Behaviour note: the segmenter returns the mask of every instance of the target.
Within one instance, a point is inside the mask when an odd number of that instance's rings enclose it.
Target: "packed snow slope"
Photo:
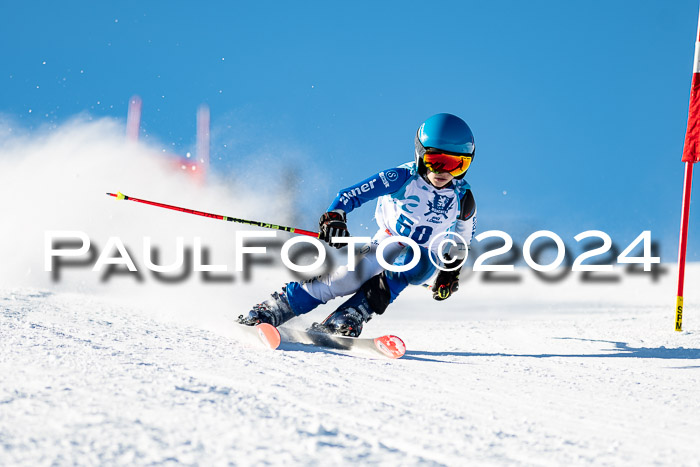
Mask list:
[[[139,465],[154,463],[216,465],[287,464],[324,465],[352,464],[437,465],[698,465],[700,461],[700,301],[696,296],[686,301],[686,331],[673,332],[673,271],[660,282],[625,276],[619,285],[581,285],[575,278],[552,287],[528,276],[518,285],[485,285],[472,276],[453,299],[436,304],[422,288],[411,290],[366,326],[365,335],[392,332],[404,338],[409,351],[400,361],[376,360],[300,345],[270,351],[234,338],[232,318],[251,304],[246,292],[232,301],[215,330],[175,321],[108,298],[25,288],[3,288],[0,295],[0,465],[102,464]],[[700,269],[693,264],[688,284],[698,284]],[[261,296],[273,277],[253,288]],[[313,319],[322,319],[327,309],[314,314]]]
[[[376,360],[300,345],[270,351],[235,337],[233,319],[293,277],[274,264],[258,260],[247,274],[231,273],[229,279],[206,282],[200,273],[174,282],[158,279],[145,268],[145,237],[162,253],[158,265],[173,262],[177,236],[191,249],[198,236],[210,253],[208,264],[227,265],[232,272],[237,225],[121,201],[104,195],[110,191],[221,214],[279,223],[291,222],[288,206],[295,193],[257,182],[260,172],[253,159],[264,162],[265,154],[251,155],[233,179],[194,187],[180,174],[173,174],[156,149],[123,141],[123,127],[110,120],[76,121],[50,131],[14,136],[0,120],[0,220],[0,429],[0,465],[358,465],[700,465],[700,266],[691,265],[687,276],[684,332],[674,332],[675,272],[670,266],[656,283],[650,274],[632,274],[619,269],[611,282],[591,282],[572,274],[562,281],[547,282],[527,270],[516,271],[520,281],[487,281],[485,276],[463,273],[460,292],[445,302],[435,302],[424,288],[408,289],[385,313],[367,324],[363,335],[395,333],[406,341],[408,352],[400,361]],[[141,275],[92,272],[90,260],[55,273],[45,271],[47,231],[81,231],[90,238],[93,258],[105,252],[109,239],[117,236],[133,257]],[[301,174],[306,193],[317,197],[319,206],[300,203],[312,216],[331,201],[313,191],[332,178],[313,170]],[[323,319],[338,303],[330,303],[291,325],[300,326]]]

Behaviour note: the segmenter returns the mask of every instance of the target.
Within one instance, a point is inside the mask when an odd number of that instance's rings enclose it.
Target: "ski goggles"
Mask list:
[[[473,156],[469,155],[461,155],[438,152],[426,152],[423,157],[424,163],[428,170],[437,173],[448,173],[455,177],[462,175],[467,171],[472,161]]]

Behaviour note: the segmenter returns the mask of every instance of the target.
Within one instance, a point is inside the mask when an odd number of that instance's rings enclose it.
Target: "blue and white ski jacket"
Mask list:
[[[341,190],[329,207],[328,211],[340,209],[348,213],[367,202],[378,198],[375,217],[381,231],[411,238],[419,245],[427,247],[432,239],[447,232],[455,232],[461,235],[469,246],[476,227],[476,205],[469,184],[464,180],[454,180],[444,188],[438,189],[433,186],[417,173],[415,162],[410,162],[394,168],[382,171],[357,184]]]

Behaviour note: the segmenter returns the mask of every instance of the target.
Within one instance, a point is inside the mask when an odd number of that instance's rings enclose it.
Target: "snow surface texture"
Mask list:
[[[575,282],[553,287],[531,282],[518,286],[481,286],[475,280],[452,299],[436,305],[423,289],[409,290],[386,313],[367,324],[365,334],[396,333],[407,342],[408,354],[398,361],[374,360],[299,345],[272,352],[231,338],[232,325],[223,321],[216,331],[149,317],[147,312],[83,294],[55,293],[24,288],[0,290],[0,465],[179,463],[209,465],[293,464],[494,465],[697,465],[700,461],[700,335],[697,331],[699,300],[687,301],[686,332],[673,332],[672,279],[651,287],[629,279],[629,287],[578,286]],[[231,303],[230,317],[251,303],[237,300]],[[691,281],[698,282],[700,270],[694,266]]]
[[[108,121],[73,124],[52,136],[2,142],[1,196],[0,217],[13,220],[0,227],[0,465],[229,465],[352,465],[700,465],[700,299],[697,294],[700,265],[691,265],[686,281],[685,332],[674,332],[675,273],[672,267],[655,283],[649,276],[621,273],[617,283],[582,283],[576,275],[551,285],[522,270],[522,283],[485,283],[482,276],[465,274],[461,290],[451,299],[437,304],[423,288],[408,289],[385,314],[366,324],[364,335],[397,334],[407,343],[407,355],[398,361],[371,359],[299,345],[272,352],[234,338],[233,318],[292,277],[274,266],[256,266],[250,280],[206,284],[194,278],[172,286],[158,282],[146,271],[142,282],[123,275],[102,283],[91,269],[67,269],[57,283],[43,269],[43,232],[53,229],[83,229],[102,248],[111,234],[123,238],[142,268],[141,237],[151,235],[168,262],[174,237],[201,235],[220,264],[232,256],[231,224],[116,201],[102,192],[115,191],[221,213],[251,212],[276,220],[275,193],[244,196],[221,185],[183,192],[183,184],[147,158],[148,148],[124,144],[121,129]],[[296,326],[323,319],[337,302],[311,313]]]

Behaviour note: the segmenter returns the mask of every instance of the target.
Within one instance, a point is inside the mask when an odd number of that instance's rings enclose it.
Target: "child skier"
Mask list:
[[[290,282],[269,299],[253,307],[246,317],[240,315],[239,322],[250,325],[268,323],[277,326],[295,317],[306,313],[338,296],[353,295],[320,324],[314,324],[315,330],[355,337],[361,333],[363,325],[375,314],[380,315],[409,284],[421,284],[434,275],[437,269],[430,259],[427,247],[432,240],[452,231],[460,234],[468,244],[458,243],[441,259],[455,264],[464,258],[476,225],[476,205],[469,186],[463,178],[474,157],[475,151],[474,138],[468,125],[457,116],[444,113],[431,116],[418,129],[415,140],[415,161],[379,173],[355,185],[340,191],[320,220],[320,238],[336,248],[347,246],[337,238],[349,236],[345,215],[366,202],[378,198],[375,217],[380,228],[352,272],[345,265],[332,273],[306,282]],[[377,245],[390,236],[408,236],[420,246],[420,257],[415,266],[404,272],[393,272],[382,267],[375,256]],[[460,268],[450,271],[440,268],[432,285],[433,299],[444,300],[457,291]],[[408,265],[413,259],[413,249],[395,241],[387,245],[382,254],[389,264]]]

